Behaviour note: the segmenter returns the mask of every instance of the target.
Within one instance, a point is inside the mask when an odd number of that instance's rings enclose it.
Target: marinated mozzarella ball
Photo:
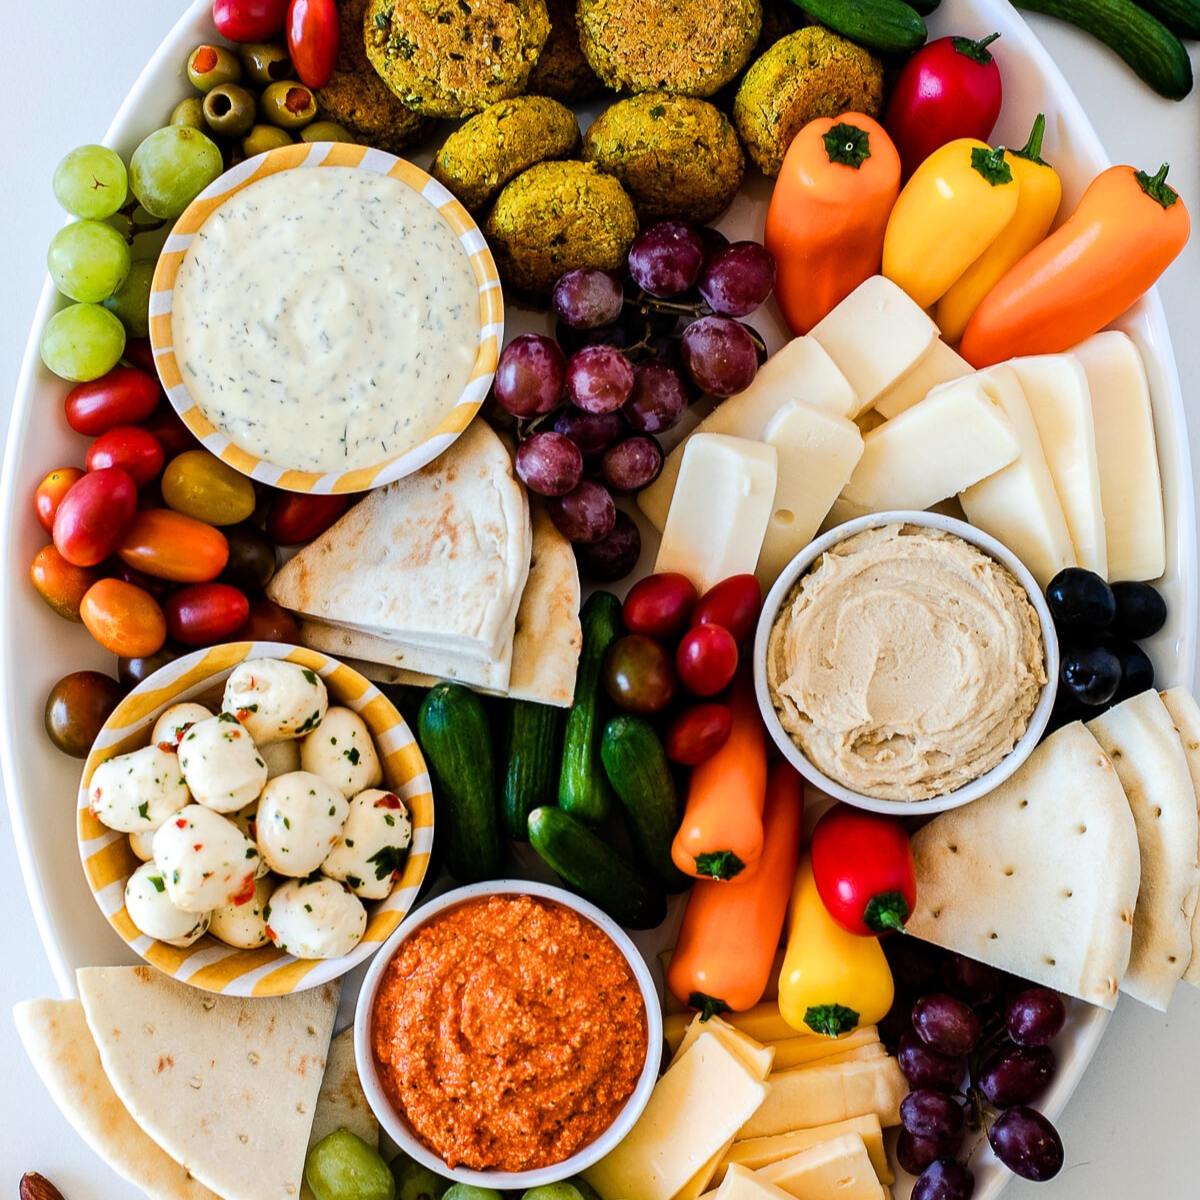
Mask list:
[[[360,897],[373,900],[386,898],[401,873],[412,838],[411,818],[403,801],[393,793],[372,789],[360,793],[351,802],[348,816],[341,835],[321,867],[322,873],[345,883]]]
[[[339,788],[347,798],[383,782],[382,770],[371,735],[364,721],[349,708],[337,706],[329,708],[319,729],[307,735],[300,744],[301,764],[304,770],[314,773]]]
[[[197,802],[220,813],[229,813],[244,808],[258,797],[267,781],[268,770],[249,733],[230,715],[225,713],[193,725],[185,734],[179,746],[179,764],[190,791]]]
[[[236,813],[227,814],[228,819],[234,823],[251,842],[257,844],[257,812],[258,800]],[[258,865],[257,876],[261,878],[269,873],[270,869],[267,863],[260,855]]]
[[[96,768],[89,786],[89,806],[93,814],[107,827],[127,833],[155,831],[167,819],[189,803],[189,796],[176,754],[153,745],[108,760]]]
[[[267,936],[279,949],[302,959],[324,959],[345,956],[357,946],[366,930],[367,914],[362,902],[341,884],[325,878],[286,881],[272,895],[267,910]]]
[[[186,731],[191,725],[209,719],[213,716],[212,712],[204,706],[194,702],[185,702],[170,706],[160,716],[154,726],[150,743],[168,749],[176,747]]]
[[[268,780],[301,769],[300,744],[295,740],[282,741],[259,745],[259,753],[266,763],[268,770]]]
[[[236,668],[227,681],[223,701],[223,711],[234,715],[250,733],[256,742],[264,743],[300,737],[314,730],[321,724],[328,707],[328,698],[325,684],[313,670],[286,661],[263,659],[243,663]]]
[[[255,949],[267,943],[264,912],[275,883],[265,877],[256,881],[254,898],[244,904],[223,906],[212,911],[209,930],[219,941],[239,949]]]
[[[194,804],[184,809],[160,828],[154,838],[154,860],[162,874],[169,896],[178,907],[190,912],[208,912],[228,904],[245,903],[253,897],[260,857],[257,849],[229,819],[203,806]]]
[[[163,874],[155,863],[148,861],[130,876],[125,888],[125,905],[127,913],[136,927],[147,936],[177,947],[186,948],[203,936],[210,926],[210,914],[206,912],[191,912],[180,909],[172,900],[167,890]]]
[[[144,832],[130,832],[129,837],[129,845],[134,854],[143,862],[150,862],[153,858],[153,842],[154,830]]]
[[[307,876],[318,869],[339,837],[349,809],[348,801],[336,787],[312,773],[299,771],[280,776],[268,783],[261,796],[256,816],[257,843],[270,869],[282,875],[297,877]]]

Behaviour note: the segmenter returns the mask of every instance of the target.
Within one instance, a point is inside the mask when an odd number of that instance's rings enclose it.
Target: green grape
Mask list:
[[[602,1200],[598,1192],[581,1176],[576,1175],[570,1178],[567,1183],[573,1186],[583,1200]]]
[[[317,1200],[395,1200],[396,1188],[391,1172],[379,1153],[360,1137],[345,1129],[340,1129],[325,1137],[310,1150],[305,1165],[305,1179]]]
[[[81,220],[65,226],[56,233],[49,246],[47,263],[50,274],[59,291],[73,300],[86,303],[98,303],[107,299],[119,289],[129,273],[131,262],[130,249],[125,239],[116,229],[99,221]]]
[[[198,130],[185,125],[170,125],[151,133],[138,147],[131,158],[131,187],[134,195],[148,213],[159,219],[173,219],[181,215],[194,198],[223,172],[222,154],[214,142]]]
[[[114,314],[97,304],[74,304],[55,314],[47,324],[42,336],[40,348],[43,361],[48,368],[60,377],[75,382],[83,382],[98,378],[116,366],[124,350],[126,338],[124,326]]]
[[[451,1182],[404,1154],[400,1154],[391,1164],[391,1170],[397,1186],[397,1200],[441,1200]]]
[[[81,218],[103,220],[117,212],[125,203],[128,188],[126,166],[118,154],[109,148],[98,145],[86,145],[73,150],[62,159],[55,171],[53,179],[54,194],[63,208],[73,215]]]
[[[569,1182],[561,1182],[545,1185],[526,1190],[521,1200],[583,1200],[581,1192]]]
[[[124,282],[112,296],[104,301],[104,306],[117,315],[124,325],[128,336],[132,338],[146,338],[149,332],[149,320],[148,307],[152,281],[156,266],[156,259],[144,259],[133,262]]]
[[[476,1187],[472,1185],[455,1183],[444,1193],[443,1200],[502,1200],[500,1192],[492,1189]]]

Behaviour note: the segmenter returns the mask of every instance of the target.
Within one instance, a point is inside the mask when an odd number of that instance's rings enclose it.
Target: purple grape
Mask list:
[[[938,983],[945,958],[943,951],[929,943],[910,937],[882,939],[881,945],[888,960],[899,992],[915,997],[938,990]],[[909,1011],[904,1011],[905,1028],[911,1028]]]
[[[602,458],[601,469],[605,483],[613,490],[621,493],[635,492],[647,486],[657,478],[662,469],[664,456],[661,447],[653,437],[642,435],[637,435],[624,439],[607,450]]]
[[[515,416],[529,418],[551,412],[562,400],[567,363],[561,348],[550,338],[535,334],[521,334],[505,348],[500,357],[494,381],[494,394],[499,404]]]
[[[1007,1046],[999,1049],[983,1064],[978,1081],[978,1086],[988,1100],[997,1107],[1005,1108],[1028,1103],[1043,1093],[1052,1081],[1056,1064],[1054,1052],[1047,1046]]]
[[[964,1112],[958,1101],[942,1092],[922,1088],[911,1091],[901,1103],[900,1112],[902,1125],[914,1137],[941,1141],[961,1134],[964,1124]]]
[[[564,434],[551,431],[540,431],[530,436],[518,449],[515,458],[516,473],[529,489],[541,495],[551,497],[563,496],[574,490],[582,478],[583,456],[578,446]]]
[[[660,298],[668,298],[680,295],[695,284],[704,263],[705,249],[703,240],[695,229],[678,221],[662,221],[646,229],[635,238],[628,255],[629,271],[637,285],[650,295]]]
[[[1066,1012],[1062,998],[1055,992],[1045,987],[1032,987],[1021,992],[1009,1000],[1005,1016],[1007,1031],[1012,1041],[1022,1046],[1045,1046],[1061,1031],[1065,1022]]]
[[[632,393],[634,382],[633,368],[619,349],[609,345],[594,345],[578,350],[567,363],[566,384],[569,397],[576,407],[593,414],[615,412],[624,405]]]
[[[553,429],[571,439],[578,447],[586,460],[595,458],[625,434],[626,427],[619,413],[586,413],[574,408],[566,408],[556,416]]]
[[[583,480],[573,491],[561,497],[550,498],[547,503],[548,512],[560,532],[572,542],[591,543],[599,541],[612,531],[616,518],[616,508],[611,494],[601,485],[589,480]]]
[[[726,235],[719,230],[710,226],[702,226],[697,231],[705,247],[706,257],[710,257],[722,248],[729,244],[729,240]]]
[[[611,582],[625,577],[636,567],[641,551],[641,536],[637,525],[629,515],[621,510],[617,510],[615,524],[607,536],[594,543],[576,545],[577,558],[585,574],[595,582]]]
[[[971,1200],[975,1187],[974,1176],[966,1165],[950,1158],[942,1158],[930,1164],[917,1180],[911,1194],[911,1200]]]
[[[588,330],[610,324],[619,318],[623,305],[623,290],[619,282],[609,273],[598,269],[579,268],[567,272],[556,283],[552,296],[553,309],[560,320],[573,329]]]
[[[1021,1106],[1009,1109],[1000,1116],[988,1131],[988,1138],[993,1150],[1002,1163],[1019,1176],[1037,1182],[1049,1180],[1060,1172],[1064,1159],[1063,1146],[1057,1130],[1044,1115],[1028,1107]]]
[[[966,1055],[975,1047],[981,1034],[981,1026],[978,1016],[966,1003],[946,994],[939,993],[923,997],[914,1004],[912,1012],[913,1027],[922,1040],[933,1049],[945,1055]]]
[[[899,1067],[911,1086],[915,1088],[928,1088],[940,1091],[952,1092],[957,1090],[966,1072],[966,1059],[962,1056],[947,1056],[932,1049],[911,1031],[901,1036],[897,1056]]]
[[[896,1157],[901,1168],[912,1175],[920,1175],[934,1162],[939,1159],[949,1157],[957,1153],[962,1141],[961,1134],[945,1140],[914,1137],[907,1129],[901,1128],[896,1145]]]
[[[682,417],[688,405],[688,395],[682,379],[676,370],[660,362],[646,362],[635,367],[633,393],[621,412],[631,427],[640,432],[653,434],[663,432],[675,426]]]
[[[974,1005],[987,1005],[994,1001],[999,994],[1003,983],[1003,974],[992,966],[978,962],[962,954],[953,954],[943,973],[946,986],[951,993]]]
[[[753,381],[758,368],[758,356],[754,340],[746,329],[735,321],[725,317],[709,316],[691,323],[683,334],[681,346],[685,366],[694,382],[707,394],[723,397],[742,391]]]
[[[699,288],[702,298],[715,313],[733,317],[745,316],[761,305],[774,289],[776,270],[774,258],[762,244],[751,241],[738,241],[718,250],[709,257],[699,278]]]

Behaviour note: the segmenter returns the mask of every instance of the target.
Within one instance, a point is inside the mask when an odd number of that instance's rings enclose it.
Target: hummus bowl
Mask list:
[[[761,713],[774,742],[807,781],[831,797],[868,810],[896,815],[928,815],[967,804],[996,788],[1019,768],[1044,735],[1055,700],[1059,667],[1059,645],[1044,596],[1031,574],[1014,554],[995,539],[961,520],[931,512],[883,512],[852,520],[817,538],[789,564],[768,594],[758,624],[754,648],[755,689]],[[853,539],[893,526],[928,534],[926,543],[951,559],[969,552],[965,571],[983,555],[1005,570],[995,574],[1019,609],[999,611],[1003,628],[1015,625],[1024,638],[1012,651],[1013,681],[1021,689],[1011,702],[985,676],[961,693],[967,705],[978,692],[992,698],[994,707],[986,716],[1001,726],[985,726],[965,750],[956,746],[944,753],[952,765],[956,754],[962,763],[957,768],[940,764],[934,779],[962,771],[962,781],[936,785],[936,793],[910,797],[880,795],[888,789],[899,793],[906,785],[871,784],[869,778],[855,786],[819,761],[823,748],[804,747],[788,727],[781,712],[771,668],[777,626],[789,619],[797,585],[818,566],[825,555]],[[937,695],[955,694],[955,682],[945,674],[967,657],[952,647],[942,656],[924,656],[917,647],[884,648],[896,668],[881,688],[891,685],[892,700],[898,688],[919,687],[920,665],[928,661],[931,677],[942,667]],[[1002,656],[994,638],[983,637],[965,649],[982,663]],[[834,615],[839,626],[850,606],[835,593]],[[1005,737],[1003,723],[1007,712],[1018,712],[1017,727]],[[965,617],[953,619],[965,638],[974,634]],[[885,540],[862,537],[855,546],[870,549],[873,542],[887,548]],[[869,677],[863,686],[873,686],[875,662],[860,664]],[[854,696],[838,696],[834,706],[853,707]],[[950,625],[949,606],[938,616],[941,623]],[[973,755],[984,760],[987,765],[972,771]],[[819,603],[814,593],[806,610],[810,615]],[[902,618],[888,628],[906,632]],[[1020,670],[1026,654],[1030,670]],[[970,735],[970,723],[965,719],[960,723]],[[1044,681],[1031,670],[1036,667],[1044,674]],[[959,731],[951,725],[947,740]],[[850,572],[851,586],[860,577]]]

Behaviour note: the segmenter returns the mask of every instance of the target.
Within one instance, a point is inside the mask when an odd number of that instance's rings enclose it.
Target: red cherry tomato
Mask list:
[[[701,597],[692,615],[692,626],[715,625],[727,629],[739,644],[748,639],[754,631],[762,605],[762,592],[756,577],[747,573],[731,577],[715,585]]]
[[[156,375],[135,368],[118,366],[98,379],[77,385],[69,392],[65,402],[65,418],[72,429],[86,436],[97,437],[118,426],[139,424],[151,416],[159,405],[162,393]]]
[[[264,42],[274,39],[283,29],[288,5],[286,0],[213,0],[213,20],[219,32],[232,41],[244,43]]]
[[[157,376],[157,369],[155,361],[153,348],[149,338],[127,339],[125,350],[122,357],[125,362],[153,377]]]
[[[266,534],[278,545],[286,546],[301,544],[310,541],[328,529],[348,508],[351,499],[345,495],[332,495],[279,492],[271,502],[266,521]]]
[[[88,470],[93,471],[110,467],[120,467],[131,476],[139,488],[155,480],[162,472],[164,461],[163,447],[151,433],[136,426],[118,426],[101,435],[88,449],[85,461]]]
[[[686,576],[678,573],[668,572],[649,576],[635,583],[628,593],[623,606],[623,620],[629,632],[652,637],[668,638],[680,632],[686,625],[697,598],[696,588]]]
[[[229,640],[247,621],[250,610],[249,600],[239,589],[223,583],[205,583],[179,589],[165,601],[164,608],[169,634],[175,641],[188,646],[210,646]]]
[[[121,468],[106,468],[86,474],[74,484],[61,500],[54,518],[53,541],[60,554],[73,565],[87,567],[98,565],[111,553],[135,515],[137,503],[137,489],[132,478]]]
[[[168,461],[183,452],[196,449],[200,444],[181,419],[169,405],[164,405],[156,410],[150,417],[141,422],[142,427],[158,440]]]
[[[38,552],[30,567],[30,578],[38,593],[55,612],[66,619],[77,622],[81,620],[80,607],[83,597],[98,578],[98,573],[90,569],[75,566],[65,560],[53,545],[46,545]]]
[[[711,697],[728,686],[736,672],[738,661],[737,644],[732,634],[722,625],[696,625],[685,634],[678,647],[676,657],[676,669],[685,687],[695,695]]]
[[[292,614],[268,599],[260,599],[251,604],[248,620],[237,632],[237,640],[298,644],[300,639],[299,627]]]
[[[157,653],[166,641],[166,623],[162,610],[153,597],[135,586],[116,579],[101,579],[88,590],[81,602],[81,619],[91,635],[100,645],[120,657],[140,657]]]
[[[116,550],[124,564],[155,577],[181,583],[198,583],[211,581],[221,574],[228,560],[229,548],[224,535],[212,526],[168,509],[149,509],[138,512],[116,544]]]
[[[63,498],[73,485],[84,476],[85,472],[77,468],[67,467],[56,469],[48,473],[39,484],[35,492],[35,511],[39,522],[47,533],[52,533],[56,513]]]
[[[732,713],[727,705],[716,703],[706,703],[694,706],[680,713],[671,724],[667,732],[665,743],[666,754],[671,761],[688,766],[696,766],[716,753],[729,737],[732,729]]]
[[[340,44],[341,24],[335,0],[291,0],[287,15],[286,30],[290,57],[302,82],[312,89],[323,88],[328,82],[336,65]]]

